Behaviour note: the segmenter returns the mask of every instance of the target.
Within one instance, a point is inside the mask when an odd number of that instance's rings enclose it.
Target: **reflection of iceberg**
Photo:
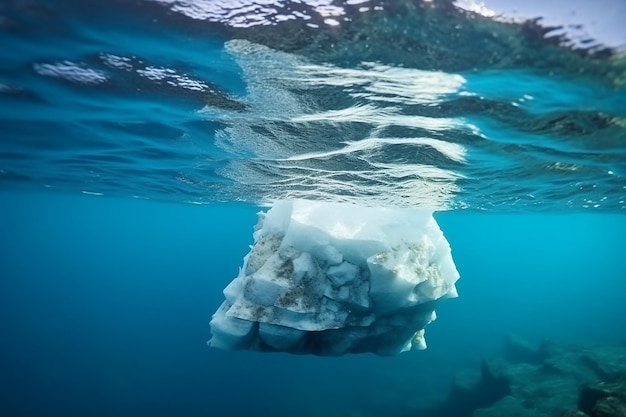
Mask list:
[[[456,296],[455,283],[459,276],[452,259],[449,246],[430,211],[414,209],[368,208],[348,204],[313,202],[297,200],[278,202],[266,213],[260,213],[252,247],[238,276],[224,290],[226,299],[214,315],[211,324],[212,338],[208,345],[226,349],[248,349],[324,355],[340,355],[345,353],[372,352],[383,355],[392,355],[415,348],[424,349],[424,327],[435,318],[434,310],[437,300]]]

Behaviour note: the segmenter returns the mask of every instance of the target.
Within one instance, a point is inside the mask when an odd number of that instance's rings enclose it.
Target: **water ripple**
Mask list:
[[[509,21],[471,2],[446,0],[418,1],[347,0],[265,1],[111,0],[94,15],[94,1],[59,0],[54,7],[37,0],[6,0],[0,7],[0,126],[0,187],[33,186],[80,192],[207,203],[242,201],[264,205],[281,198],[310,198],[363,204],[499,211],[626,210],[626,59],[616,50],[573,45],[536,21]]]

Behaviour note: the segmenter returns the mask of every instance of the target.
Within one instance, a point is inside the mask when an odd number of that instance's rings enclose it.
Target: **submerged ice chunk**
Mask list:
[[[340,287],[347,284],[351,282],[356,278],[359,273],[359,268],[355,265],[351,263],[347,262],[343,262],[338,265],[333,265],[329,267],[326,271],[326,275],[329,279],[334,287]]]
[[[296,200],[278,202],[266,213],[260,213],[254,234],[254,243],[238,276],[224,290],[225,300],[212,317],[210,346],[226,349],[247,349],[323,355],[340,355],[348,353],[371,352],[382,355],[394,355],[407,350],[425,348],[424,329],[436,317],[434,309],[439,300],[457,296],[455,285],[459,275],[452,259],[449,245],[429,210],[362,207],[348,204]]]

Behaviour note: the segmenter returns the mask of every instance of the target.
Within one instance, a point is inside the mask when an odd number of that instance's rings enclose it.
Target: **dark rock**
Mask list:
[[[623,374],[626,374],[626,347],[622,345],[616,346],[598,346],[585,350],[582,359],[590,369],[591,369],[597,374],[599,378],[611,380],[616,378]]]
[[[592,412],[591,417],[626,417],[626,402],[623,401],[615,397],[606,397],[597,402]]]
[[[537,411],[552,416],[567,410],[576,408],[578,387],[581,383],[576,377],[570,374],[550,372],[542,365],[518,364],[510,367],[508,371],[511,382],[511,393],[529,413]]]
[[[626,412],[626,373],[609,381],[592,384],[584,384],[580,389],[578,404],[579,409],[594,417],[608,417],[621,416],[626,417],[626,413],[619,415],[620,409]]]
[[[476,373],[464,373],[457,376],[449,396],[449,400],[433,414],[439,416],[452,416],[459,417],[466,416],[470,417],[475,410],[482,407],[489,407],[504,396],[509,393],[509,381],[504,373],[505,363],[502,359],[483,360],[480,374]]]
[[[578,411],[567,410],[569,411],[565,411],[558,416],[561,417],[587,417],[589,416],[581,411],[576,410]]]
[[[419,414],[423,417],[565,417],[626,417],[626,345],[569,345],[546,342],[536,349],[521,339],[511,336],[506,341],[505,358],[493,358],[482,361],[481,372],[458,375],[447,401],[440,406]]]
[[[506,361],[499,359],[490,359],[482,362],[481,369],[482,375],[480,385],[486,390],[492,392],[497,393],[499,398],[508,393],[510,389],[510,382],[509,377],[507,374],[508,365]]]
[[[482,408],[475,411],[472,415],[472,417],[552,417],[541,410],[534,409],[530,409],[523,404],[519,399],[510,395],[503,398],[488,408]]]
[[[504,352],[505,358],[511,362],[518,363],[539,363],[544,358],[545,354],[542,349],[535,346],[517,335],[509,334],[506,338]]]

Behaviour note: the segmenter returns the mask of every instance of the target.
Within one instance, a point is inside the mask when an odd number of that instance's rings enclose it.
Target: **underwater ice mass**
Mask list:
[[[455,284],[459,276],[452,258],[450,247],[429,209],[365,207],[344,203],[332,203],[301,200],[278,201],[268,212],[260,212],[250,252],[245,257],[238,276],[224,289],[225,300],[215,313],[210,323],[212,336],[209,346],[231,350],[244,349],[323,355],[370,352],[382,355],[395,355],[405,351],[425,348],[424,329],[436,317],[435,308],[440,300],[457,296]]]

